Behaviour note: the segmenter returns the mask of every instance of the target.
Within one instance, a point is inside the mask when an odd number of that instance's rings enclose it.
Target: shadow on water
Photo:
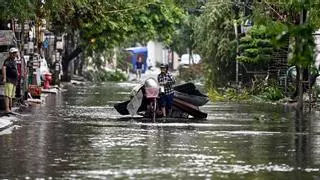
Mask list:
[[[124,122],[113,108],[113,104],[127,99],[132,87],[136,84],[128,83],[108,83],[100,85],[78,86],[66,86],[67,91],[61,95],[49,100],[45,106],[38,106],[27,111],[21,122],[21,127],[14,130],[9,134],[0,136],[0,178],[9,179],[41,178],[66,179],[112,179],[116,178],[125,179],[133,178],[138,179],[315,179],[319,178],[320,158],[320,124],[318,112],[301,115],[277,105],[263,104],[217,103],[209,103],[201,109],[209,114],[207,121],[198,122],[150,123],[137,121],[133,117]]]

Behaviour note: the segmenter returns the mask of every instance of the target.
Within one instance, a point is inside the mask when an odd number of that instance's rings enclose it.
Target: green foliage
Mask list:
[[[187,53],[187,48],[191,51],[195,49],[195,42],[194,31],[196,24],[197,18],[200,14],[205,3],[204,1],[194,0],[187,0],[189,1],[181,0],[175,0],[178,6],[183,8],[186,14],[183,18],[180,24],[178,24],[178,28],[174,35],[171,43],[169,44],[170,48],[171,48],[181,56],[183,54]]]
[[[40,0],[9,0],[11,1],[2,0],[0,3],[0,20],[9,20],[16,19],[21,22],[27,20],[35,20],[36,18],[37,17],[46,19],[50,21],[51,20],[55,18],[57,18],[57,16],[53,17],[51,16],[53,12],[63,11],[74,12],[74,9],[70,8],[71,4],[77,4],[83,1],[69,0],[46,0],[44,4],[42,4]],[[68,14],[66,12],[63,19],[66,19]]]
[[[220,101],[233,101],[237,102],[242,101],[249,101],[250,99],[249,91],[248,91],[244,89],[240,91],[237,90],[233,88],[229,88],[225,89],[220,92],[219,93],[217,89],[212,88],[210,89],[209,90],[208,95],[211,101],[215,102]]]
[[[320,2],[318,0],[314,1],[300,1],[296,0],[292,1],[280,0],[270,0],[267,2],[257,2],[254,15],[256,23],[265,25],[268,31],[279,35],[275,38],[275,43],[281,44],[287,35],[288,38],[289,36],[291,48],[290,63],[299,67],[308,67],[313,64],[314,60],[313,56],[314,52],[314,41],[313,34],[320,26],[319,22],[320,20],[320,14],[319,10],[320,6]],[[266,12],[268,15],[266,16],[261,14],[262,12]]]
[[[180,56],[183,54],[187,53],[187,48],[190,48],[188,49],[193,50],[195,46],[195,41],[193,36],[194,30],[195,19],[197,19],[192,15],[186,15],[179,28],[175,33],[175,37],[174,35],[173,38],[171,45],[170,43],[170,47],[176,51],[179,55]]]
[[[93,0],[95,1],[83,0],[79,1],[75,0],[67,0],[68,3],[64,3],[65,5],[57,11],[50,11],[51,29],[57,34],[65,32],[71,34],[75,31],[79,32],[81,41],[81,46],[86,50],[87,54],[99,53],[103,53],[106,51],[112,51],[116,47],[118,48],[134,46],[138,43],[145,45],[148,40],[155,39],[164,42],[168,44],[172,41],[172,37],[175,32],[177,23],[179,24],[183,15],[183,11],[175,5],[173,0],[139,0],[135,1],[129,0],[116,1],[110,0]],[[122,61],[118,63],[123,69],[127,66],[126,62]],[[100,60],[101,59],[95,58],[93,62],[99,66]]]
[[[98,11],[96,21],[93,21],[82,23],[81,28],[82,32],[82,36],[87,42],[94,37],[95,42],[91,45],[93,49],[100,50],[117,46],[122,42],[128,39],[132,39],[143,44],[150,39],[158,39],[165,42],[170,42],[175,29],[175,25],[179,23],[183,12],[170,1],[148,0],[150,1],[128,1],[124,2],[112,1],[112,6],[108,5],[95,7],[99,5],[93,4],[91,10],[94,12]],[[102,4],[105,0],[100,0]],[[81,16],[76,18],[83,18]]]
[[[212,88],[210,88],[208,92],[209,99],[213,102],[225,101],[225,100],[222,94],[219,93],[216,89]]]
[[[46,0],[45,4],[41,4],[39,0],[12,0],[8,1],[4,1],[0,3],[0,19],[5,20],[10,20],[16,18],[20,20],[35,20],[36,16],[47,19],[50,30],[57,34],[68,33],[76,31],[80,31],[80,37],[82,40],[83,47],[102,52],[107,48],[111,49],[117,46],[122,42],[133,36],[137,37],[137,42],[145,42],[151,39],[158,39],[169,44],[172,40],[172,36],[176,29],[176,25],[179,24],[183,15],[183,11],[175,4],[174,0],[138,0],[134,1],[130,0],[120,0],[122,1],[106,0]]]
[[[288,33],[292,38],[291,46],[290,50],[291,50],[290,62],[292,65],[296,65],[300,67],[309,67],[314,64],[314,52],[315,44],[313,34],[313,32],[317,29],[307,24],[305,25],[301,25],[293,27],[290,28]]]
[[[246,35],[247,36],[242,37],[239,42],[239,46],[240,56],[237,57],[237,60],[240,62],[253,64],[262,66],[267,64],[271,62],[272,58],[272,54],[275,49],[275,48],[272,43],[272,39],[275,35],[267,31],[266,27],[262,25],[254,25],[250,30]]]
[[[219,0],[213,1],[213,0],[208,2],[204,8],[203,14],[198,17],[196,21],[194,37],[196,41],[196,49],[201,56],[205,64],[206,80],[206,86],[210,88],[213,87],[218,87],[225,86],[229,81],[235,77],[235,71],[232,70],[235,69],[236,46],[234,30],[234,20],[236,16],[235,12],[233,11],[232,0]],[[215,5],[210,4],[214,3]]]
[[[289,63],[295,66],[300,77],[298,79],[296,83],[296,89],[303,89],[301,81],[303,78],[302,69],[312,67],[315,63],[314,52],[315,46],[313,33],[320,28],[320,4],[319,0],[306,1],[292,0],[294,1],[278,0],[269,0],[268,4],[264,1],[257,2],[254,15],[256,20],[256,23],[265,25],[269,31],[277,32],[278,36],[276,37],[274,42],[281,44],[288,39],[290,44],[289,49]],[[299,104],[303,106],[303,92],[299,92]],[[277,94],[277,91],[268,90],[273,94]],[[261,12],[265,12],[269,15],[266,16],[261,14]],[[275,98],[278,96],[272,96],[268,98]]]
[[[19,20],[34,19],[36,15],[36,2],[38,1],[32,0],[9,0],[11,1],[2,0],[0,3],[0,20],[10,20],[16,18]]]
[[[97,71],[91,70],[87,71],[85,74],[85,78],[89,80],[89,81],[96,82],[116,81],[126,81],[127,79],[127,75],[121,71],[109,71],[102,69]]]
[[[128,69],[126,68],[132,69],[132,63],[128,62],[128,59],[127,59],[130,54],[128,51],[120,50],[116,52],[117,58],[117,68],[121,69],[121,70],[125,71]]]
[[[264,91],[261,95],[262,98],[263,96],[263,99],[267,100],[276,101],[282,99],[284,96],[282,90],[276,86],[267,86],[264,90]]]
[[[277,81],[275,80],[268,80],[270,81],[263,80],[263,81],[259,83],[250,91],[250,95],[254,98],[251,99],[256,99],[253,101],[277,101],[283,98],[284,98],[283,90],[277,85]]]
[[[219,91],[218,90],[213,88],[209,89],[208,95],[211,101],[215,102],[218,101],[233,101],[240,102],[238,101],[255,102],[272,102],[277,101],[283,98],[284,96],[282,90],[277,86],[272,83],[270,85],[264,84],[262,84],[254,89],[250,90],[250,91],[246,89],[238,90],[231,88],[223,89]]]
[[[201,64],[194,64],[187,67],[181,67],[179,70],[179,74],[178,79],[183,80],[189,82],[187,81],[199,80],[203,80],[203,75],[205,75],[201,72],[203,72],[203,65]]]

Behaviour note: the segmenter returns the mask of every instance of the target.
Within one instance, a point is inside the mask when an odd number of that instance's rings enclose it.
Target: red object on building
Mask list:
[[[46,73],[45,76],[44,85],[44,89],[49,89],[50,87],[50,83],[52,80],[52,74],[50,73]]]
[[[39,99],[40,99],[42,91],[40,86],[39,88],[37,85],[29,85],[28,93],[29,91],[30,93],[32,97],[32,98]]]

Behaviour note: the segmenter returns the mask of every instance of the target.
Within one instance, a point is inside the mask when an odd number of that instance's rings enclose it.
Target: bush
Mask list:
[[[223,89],[219,91],[215,89],[209,89],[208,95],[211,101],[215,102],[216,101],[228,101],[237,102],[241,101],[250,102],[258,102],[273,101],[277,101],[283,98],[284,96],[281,89],[276,86],[265,86],[261,91],[253,93],[252,90],[250,93],[249,91],[245,89],[239,90],[232,88]]]
[[[267,86],[264,90],[264,91],[261,96],[265,99],[267,100],[276,101],[282,99],[284,96],[282,92],[282,90],[275,86]]]
[[[127,75],[123,72],[118,70],[112,71],[110,71],[102,69],[103,70],[96,70],[98,71],[90,70],[85,73],[85,78],[89,80],[90,81],[98,82],[115,81],[126,81],[127,79]]]
[[[203,65],[201,64],[194,64],[184,67],[179,67],[179,74],[178,78],[185,81],[200,80],[202,80],[204,76],[205,75],[201,72],[204,72]]]
[[[210,88],[212,89],[209,89],[208,95],[210,100],[214,102],[221,101],[225,101],[225,100],[222,94],[220,94],[216,89]]]
[[[210,89],[208,93],[208,95],[211,101],[233,101],[237,102],[242,101],[248,101],[250,100],[250,96],[248,91],[244,89],[242,90],[237,90],[233,88],[226,88],[228,89],[224,89],[220,92],[219,92],[215,89]]]

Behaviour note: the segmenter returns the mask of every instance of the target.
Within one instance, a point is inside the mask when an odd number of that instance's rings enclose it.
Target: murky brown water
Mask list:
[[[9,133],[0,136],[0,179],[33,179],[37,178],[52,179],[320,179],[320,122],[319,113],[307,114],[302,120],[297,119],[295,112],[287,111],[280,106],[261,104],[210,103],[202,109],[209,113],[208,120],[200,123],[141,123],[133,121],[118,121],[119,116],[112,107],[113,103],[119,102],[127,98],[132,85],[123,84],[107,84],[87,87],[79,86],[71,86],[61,95],[51,99],[45,106],[33,108],[25,112],[21,122],[21,126]]]

